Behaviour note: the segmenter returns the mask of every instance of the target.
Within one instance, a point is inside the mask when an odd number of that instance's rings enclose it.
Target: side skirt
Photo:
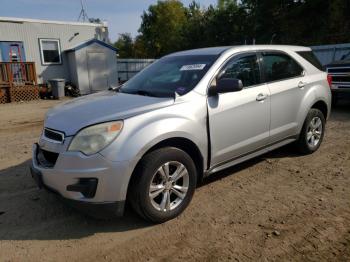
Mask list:
[[[266,153],[283,146],[291,143],[297,140],[297,136],[294,136],[275,143],[267,146],[263,148],[257,149],[257,150],[240,156],[224,162],[213,166],[204,173],[204,177],[206,177],[212,174],[225,169],[233,166]]]

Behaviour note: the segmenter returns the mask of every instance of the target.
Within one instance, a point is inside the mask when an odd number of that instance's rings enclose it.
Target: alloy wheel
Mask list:
[[[150,184],[149,191],[149,196],[152,206],[159,211],[167,212],[173,210],[181,204],[186,197],[189,185],[189,176],[188,171],[185,166],[181,163],[176,161],[170,161],[162,165],[154,174]]]
[[[307,140],[307,142],[310,147],[316,147],[320,141],[321,139],[323,128],[322,121],[319,117],[315,116],[317,117],[313,117],[311,121],[307,130],[307,136],[306,134]]]

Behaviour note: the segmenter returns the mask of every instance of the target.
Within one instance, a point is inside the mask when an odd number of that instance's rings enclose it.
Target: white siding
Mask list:
[[[96,26],[90,25],[58,24],[50,23],[28,22],[14,22],[0,21],[0,41],[21,41],[24,45],[26,60],[35,62],[39,83],[43,83],[52,78],[63,78],[70,80],[69,68],[68,63],[68,59],[64,51],[69,48],[87,40],[98,37],[100,37],[96,35],[101,33],[101,29]],[[62,65],[54,65],[44,66],[41,62],[39,42],[39,38],[50,38],[59,39],[61,48],[62,58]],[[75,33],[80,33],[76,36],[74,36]]]

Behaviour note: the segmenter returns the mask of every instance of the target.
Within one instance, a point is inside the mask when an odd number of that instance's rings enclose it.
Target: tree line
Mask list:
[[[148,10],[143,12],[141,25],[138,31],[138,35],[133,39],[129,33],[122,33],[114,44],[119,50],[119,58],[158,58],[169,53],[181,50],[203,47],[250,44],[274,44],[311,45],[345,43],[350,42],[350,0],[344,0],[234,0],[219,0],[216,5],[204,7],[194,0],[189,6],[184,6],[179,0],[163,0],[149,6]]]

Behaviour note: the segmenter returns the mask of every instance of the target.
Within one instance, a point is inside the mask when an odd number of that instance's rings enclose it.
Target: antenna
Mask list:
[[[83,0],[80,0],[81,6],[81,10],[77,21],[83,20],[82,21],[84,22],[89,21],[89,18],[86,11],[84,7]]]

